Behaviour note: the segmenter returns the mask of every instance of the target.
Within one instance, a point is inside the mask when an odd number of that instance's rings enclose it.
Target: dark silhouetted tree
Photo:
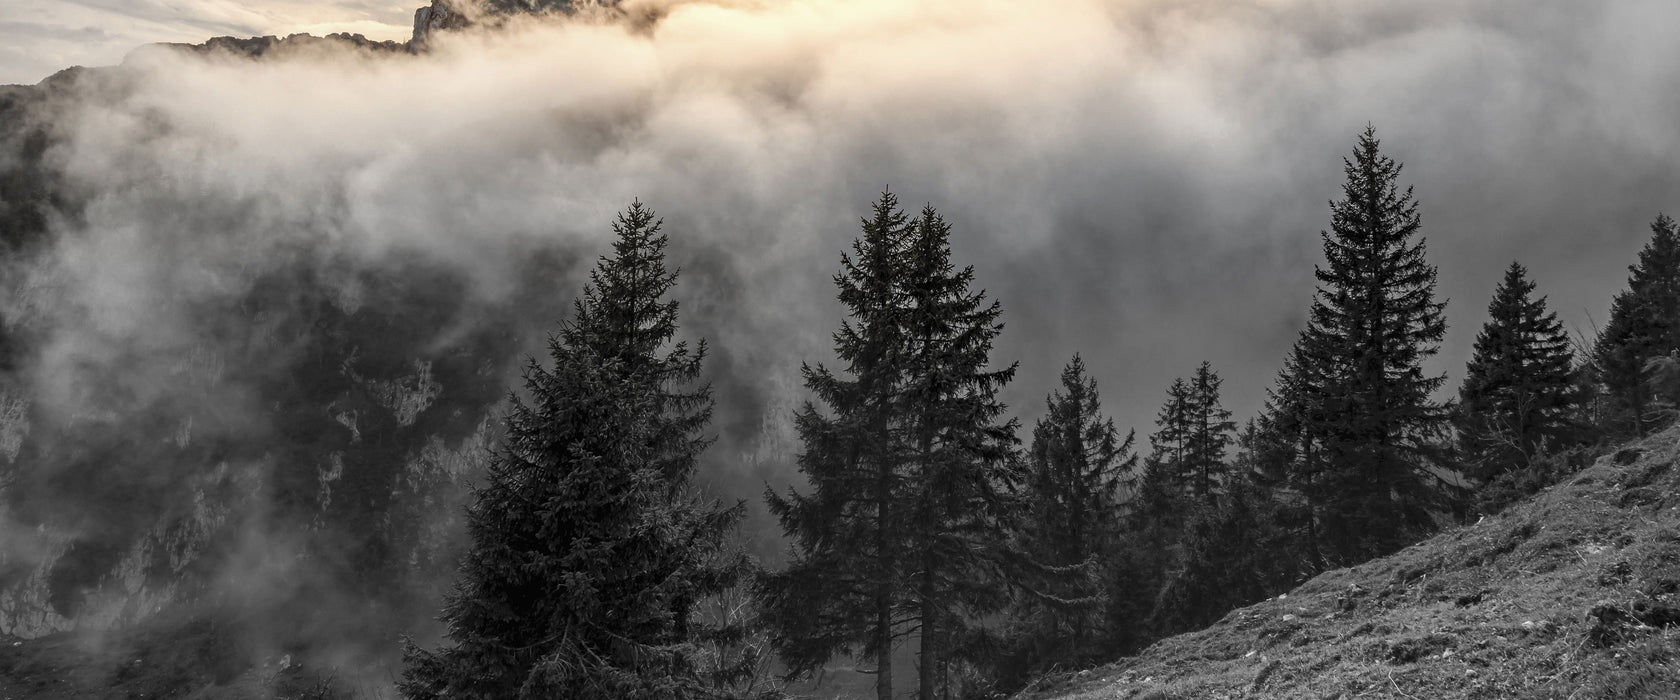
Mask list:
[[[1631,266],[1628,288],[1614,297],[1608,322],[1598,337],[1593,353],[1593,361],[1598,379],[1605,389],[1604,427],[1614,435],[1643,435],[1661,424],[1675,402],[1675,396],[1653,390],[1647,371],[1653,360],[1671,357],[1680,351],[1680,234],[1673,219],[1660,214],[1651,226],[1652,237],[1638,255],[1637,263]]]
[[[1579,438],[1583,432],[1575,420],[1579,396],[1570,341],[1556,315],[1547,310],[1545,297],[1533,297],[1535,287],[1520,264],[1512,262],[1489,304],[1490,318],[1476,338],[1473,355],[1459,391],[1460,402],[1454,415],[1460,449],[1470,473],[1485,480],[1528,465],[1536,457]]]
[[[1157,415],[1155,432],[1150,435],[1151,451],[1144,463],[1143,475],[1139,480],[1139,495],[1160,496],[1168,490],[1178,493],[1188,493],[1192,484],[1191,471],[1191,444],[1193,437],[1192,388],[1179,376],[1169,385],[1166,399]],[[1140,502],[1139,507],[1156,508],[1161,504]],[[1145,485],[1152,477],[1158,489],[1151,490]]]
[[[1203,361],[1187,385],[1188,392],[1184,404],[1188,435],[1184,457],[1184,472],[1187,480],[1188,494],[1203,505],[1212,505],[1219,490],[1225,486],[1227,467],[1225,461],[1227,451],[1234,441],[1235,423],[1231,421],[1231,412],[1222,407],[1220,397],[1221,379],[1212,369],[1210,363]]]
[[[1322,234],[1326,265],[1315,270],[1318,285],[1308,324],[1293,350],[1279,393],[1288,429],[1298,436],[1292,482],[1312,507],[1312,534],[1335,564],[1355,561],[1393,550],[1431,526],[1431,510],[1439,505],[1442,484],[1430,467],[1440,462],[1438,440],[1444,432],[1447,410],[1430,398],[1446,377],[1425,375],[1422,361],[1436,353],[1445,330],[1444,303],[1435,301],[1436,269],[1426,261],[1418,208],[1410,189],[1400,190],[1397,183],[1402,167],[1380,152],[1374,129],[1367,127],[1346,166],[1342,200],[1332,202],[1332,229]]]
[[[1003,524],[1007,506],[998,490],[1016,448],[1018,425],[997,395],[1016,373],[1016,364],[1000,369],[989,368],[992,343],[1002,329],[1000,305],[973,288],[973,267],[956,268],[950,259],[950,225],[929,205],[914,223],[907,251],[905,327],[907,379],[904,390],[910,476],[918,491],[909,533],[916,560],[914,596],[920,609],[914,612],[920,646],[919,689],[920,700],[936,700],[947,689],[949,661],[967,647],[974,622],[1001,611],[1007,601],[1006,574],[1010,559]]]
[[[1024,514],[1017,525],[1019,550],[1030,555],[1036,565],[1015,606],[1012,623],[1014,652],[1007,686],[1015,686],[1027,680],[1019,676],[1043,671],[1050,666],[1075,664],[1095,653],[1094,637],[1102,625],[1099,558],[1108,553],[1123,528],[1121,489],[1126,474],[1136,466],[1132,433],[1122,439],[1111,420],[1103,416],[1096,381],[1087,374],[1082,359],[1076,355],[1061,373],[1061,388],[1048,396],[1046,415],[1036,423],[1028,458],[1018,464],[1019,473],[1012,480]]]
[[[973,269],[956,270],[949,260],[949,226],[929,207],[915,221],[904,217],[891,193],[883,193],[835,279],[849,316],[835,335],[836,355],[847,365],[844,373],[805,366],[806,385],[828,410],[809,402],[795,417],[805,449],[798,462],[810,485],[809,493],[767,494],[770,507],[794,541],[790,568],[765,580],[766,609],[782,656],[794,673],[815,670],[835,654],[874,656],[878,697],[892,697],[892,650],[897,640],[915,635],[921,643],[920,689],[927,698],[942,684],[949,656],[966,644],[970,621],[1000,609],[1005,601],[1002,574],[1006,561],[998,486],[1015,441],[1015,423],[1005,420],[996,393],[1012,376],[1015,369],[987,370],[992,340],[1000,330],[998,306],[971,289]]]
[[[902,635],[900,611],[907,600],[904,571],[910,551],[906,538],[913,495],[903,455],[902,390],[906,383],[903,278],[910,223],[888,191],[874,205],[872,218],[865,219],[851,255],[842,254],[840,271],[834,279],[849,316],[834,335],[836,355],[846,368],[838,374],[823,366],[802,366],[806,386],[827,411],[808,401],[794,419],[805,448],[797,462],[809,485],[809,492],[766,493],[768,505],[792,540],[793,558],[786,570],[766,578],[762,586],[767,616],[779,654],[792,673],[812,672],[839,653],[874,658],[878,698],[888,700],[893,692],[893,649]]]
[[[524,375],[529,398],[513,397],[504,439],[467,514],[472,546],[442,614],[451,644],[433,652],[408,644],[401,692],[408,698],[684,698],[716,696],[718,684],[693,663],[698,639],[727,630],[708,630],[691,618],[698,600],[725,590],[745,573],[746,561],[725,550],[725,541],[741,512],[696,500],[689,482],[712,404],[708,387],[694,387],[704,353],[672,341],[676,328],[677,304],[664,299],[677,277],[662,264],[666,239],[652,213],[638,202],[617,218],[614,256],[601,259],[573,315],[549,341],[550,368],[531,360]]]

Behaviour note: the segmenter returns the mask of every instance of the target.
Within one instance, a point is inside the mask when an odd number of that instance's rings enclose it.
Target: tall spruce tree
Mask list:
[[[1017,445],[1018,421],[1008,417],[998,394],[1016,374],[1016,363],[1000,369],[989,368],[992,343],[1002,329],[1000,304],[973,287],[973,267],[956,268],[950,259],[950,225],[929,205],[913,225],[907,250],[905,332],[908,375],[904,390],[911,479],[919,491],[910,524],[910,541],[916,553],[914,595],[919,609],[913,612],[919,643],[919,698],[934,700],[947,692],[949,660],[970,643],[971,623],[1001,611],[1007,600],[1004,582],[1008,553],[1002,521],[1008,514],[998,490]]]
[[[1047,396],[1046,415],[1035,424],[1028,458],[1019,464],[1020,473],[1011,481],[1025,513],[1017,525],[1020,550],[1033,554],[1034,563],[1043,566],[1019,600],[1014,613],[1019,658],[1012,665],[1017,674],[1039,672],[1054,664],[1065,665],[1093,652],[1092,641],[1101,624],[1100,591],[1093,566],[1110,551],[1122,529],[1121,482],[1136,463],[1133,433],[1121,438],[1111,419],[1102,416],[1097,381],[1088,375],[1081,357],[1075,355],[1061,373],[1061,388]]]
[[[1593,357],[1597,378],[1604,388],[1608,402],[1603,423],[1610,433],[1624,435],[1643,435],[1661,424],[1678,397],[1654,391],[1647,370],[1652,361],[1670,357],[1680,351],[1680,234],[1673,219],[1660,213],[1651,226],[1652,237],[1638,255],[1638,262],[1630,267],[1629,287],[1614,298],[1609,319],[1596,341]]]
[[[728,586],[745,572],[745,560],[725,550],[725,540],[742,512],[696,501],[688,484],[712,405],[708,387],[694,387],[704,353],[671,341],[676,331],[677,304],[664,299],[677,275],[663,267],[666,239],[651,211],[636,202],[614,222],[615,254],[600,261],[573,315],[549,341],[550,368],[531,361],[524,374],[529,399],[512,398],[505,437],[467,514],[472,546],[442,614],[452,644],[433,652],[408,644],[400,690],[407,698],[685,698],[714,696],[716,688],[691,661],[696,636],[707,633],[690,616],[697,601]]]
[[[1000,579],[1005,562],[997,487],[1013,451],[1015,425],[995,396],[1015,369],[988,370],[991,343],[1001,328],[999,306],[971,289],[973,268],[956,269],[949,261],[949,226],[929,207],[914,221],[901,214],[891,193],[883,193],[835,280],[850,316],[835,335],[837,357],[848,365],[843,376],[820,366],[804,368],[807,387],[828,407],[825,413],[809,402],[795,417],[806,448],[798,462],[810,485],[810,493],[766,494],[770,507],[794,541],[793,561],[786,571],[766,579],[763,589],[779,649],[794,672],[814,670],[834,655],[855,652],[874,657],[878,698],[893,694],[892,651],[898,639],[913,636],[920,640],[919,689],[930,700],[942,685],[949,654],[964,641],[971,621],[1000,609],[1005,599]]]
[[[893,651],[903,634],[906,574],[910,507],[915,502],[903,452],[902,389],[906,382],[903,278],[911,225],[890,192],[884,192],[873,208],[834,279],[849,316],[834,335],[836,355],[846,368],[838,374],[821,365],[802,367],[806,386],[828,410],[809,400],[794,417],[804,448],[797,465],[809,484],[809,492],[766,493],[767,504],[792,540],[792,559],[785,570],[765,578],[762,585],[766,614],[779,655],[792,673],[810,673],[840,654],[874,658],[877,698],[891,700],[894,682]]]
[[[1225,462],[1226,453],[1234,438],[1235,424],[1230,420],[1231,414],[1222,407],[1219,394],[1222,381],[1207,362],[1203,362],[1189,381],[1177,377],[1169,386],[1166,400],[1157,415],[1157,429],[1150,437],[1152,451],[1145,464],[1145,480],[1151,473],[1156,481],[1152,486],[1172,489],[1183,496],[1175,502],[1185,505],[1191,504],[1212,505],[1223,484],[1227,470]],[[1164,493],[1158,488],[1139,488],[1140,497],[1157,499]],[[1165,503],[1140,503],[1142,507],[1160,509]]]
[[[1397,187],[1401,166],[1381,153],[1374,129],[1367,126],[1350,160],[1344,159],[1343,199],[1331,203],[1332,227],[1322,234],[1326,265],[1315,270],[1318,285],[1308,323],[1293,351],[1288,385],[1291,424],[1301,437],[1293,484],[1311,504],[1314,535],[1333,564],[1354,561],[1393,550],[1429,527],[1443,486],[1429,467],[1440,460],[1438,440],[1444,432],[1448,412],[1430,398],[1446,377],[1425,375],[1422,361],[1436,352],[1445,331],[1444,303],[1435,301],[1436,268],[1426,262],[1418,206],[1410,190]]]
[[[1204,361],[1198,368],[1187,386],[1189,391],[1185,403],[1188,432],[1187,448],[1184,456],[1188,490],[1188,495],[1204,505],[1213,505],[1218,492],[1225,487],[1227,469],[1225,461],[1226,453],[1234,440],[1235,423],[1231,419],[1231,412],[1222,407],[1220,398],[1221,378],[1212,370],[1210,362]]]
[[[1156,417],[1156,431],[1150,435],[1151,451],[1144,464],[1144,480],[1152,473],[1158,486],[1180,493],[1187,492],[1192,481],[1190,461],[1193,432],[1193,397],[1190,385],[1181,377],[1176,377],[1169,386],[1166,399]]]
[[[1461,451],[1472,475],[1486,479],[1526,466],[1540,454],[1581,436],[1575,417],[1579,398],[1570,340],[1555,314],[1547,310],[1545,297],[1533,297],[1535,286],[1520,263],[1512,262],[1489,304],[1490,318],[1476,338],[1473,355],[1459,393],[1460,401],[1454,416]]]

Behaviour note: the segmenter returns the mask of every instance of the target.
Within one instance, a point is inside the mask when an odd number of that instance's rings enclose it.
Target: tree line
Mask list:
[[[1239,425],[1221,404],[1221,378],[1207,361],[1169,384],[1146,449],[1104,415],[1098,384],[1075,354],[1026,439],[998,396],[1017,370],[991,358],[1003,311],[951,257],[951,226],[931,205],[908,215],[889,191],[875,202],[833,279],[846,314],[832,336],[836,364],[801,367],[808,399],[794,416],[803,486],[764,495],[788,539],[789,564],[765,572],[729,544],[743,507],[704,500],[690,482],[713,408],[709,387],[698,383],[706,347],[677,342],[676,271],[665,268],[662,222],[639,201],[617,217],[613,253],[601,258],[573,311],[550,339],[547,363],[528,362],[524,396],[511,396],[504,439],[467,514],[472,545],[442,612],[449,640],[435,651],[408,643],[400,691],[408,698],[729,698],[778,696],[767,676],[806,678],[844,657],[867,669],[882,700],[913,685],[917,698],[988,697],[1016,690],[1047,673],[1077,669],[1141,649],[1162,636],[1200,627],[1324,571],[1395,551],[1458,519],[1493,511],[1579,467],[1597,445],[1659,429],[1680,407],[1680,245],[1674,220],[1659,215],[1604,328],[1590,341],[1572,341],[1521,264],[1512,262],[1495,292],[1455,402],[1438,399],[1447,377],[1424,370],[1447,330],[1413,192],[1368,126],[1344,163],[1345,183],[1332,209],[1309,315],[1256,416]],[[746,602],[715,615],[719,597]]]

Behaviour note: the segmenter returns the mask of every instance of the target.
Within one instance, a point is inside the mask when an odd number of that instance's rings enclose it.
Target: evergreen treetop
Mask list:
[[[1020,593],[1012,612],[1014,659],[1009,672],[1018,677],[1091,655],[1091,643],[1101,626],[1100,559],[1109,554],[1123,528],[1121,492],[1126,473],[1136,465],[1132,433],[1122,439],[1111,420],[1103,416],[1096,381],[1087,374],[1083,360],[1076,354],[1062,372],[1060,388],[1047,397],[1046,415],[1035,424],[1028,458],[1017,464],[1012,483],[1021,513],[1016,529],[1019,549],[1031,564],[1018,582]],[[1015,686],[1025,682],[1025,676],[1006,679]]]
[[[1459,392],[1460,401],[1454,420],[1461,450],[1474,475],[1486,478],[1526,465],[1541,453],[1578,436],[1580,431],[1573,418],[1579,398],[1574,375],[1574,360],[1569,339],[1556,315],[1547,309],[1545,297],[1534,297],[1535,284],[1527,278],[1526,268],[1513,261],[1488,306],[1490,318],[1476,337],[1473,354]]]
[[[408,698],[689,698],[718,696],[721,685],[694,664],[696,639],[733,632],[706,628],[690,617],[698,600],[724,590],[745,573],[746,560],[725,550],[725,540],[742,512],[700,502],[691,495],[686,473],[706,441],[696,436],[712,406],[708,388],[685,389],[697,372],[698,356],[687,356],[680,344],[662,353],[675,331],[675,305],[661,300],[674,276],[662,266],[663,237],[648,235],[657,225],[638,203],[620,219],[618,254],[602,260],[575,313],[549,341],[550,368],[531,360],[524,375],[529,398],[512,397],[505,434],[467,516],[472,545],[442,615],[451,644],[433,652],[408,644],[400,691]]]
[[[1181,489],[1189,482],[1187,468],[1192,432],[1192,408],[1193,398],[1191,388],[1182,377],[1176,377],[1167,389],[1167,398],[1157,414],[1156,422],[1157,430],[1150,435],[1151,451],[1147,461],[1161,466],[1175,489]]]
[[[921,641],[920,694],[930,698],[943,684],[950,653],[967,641],[969,621],[1001,608],[1005,599],[999,573],[1006,562],[1000,520],[1002,469],[1013,454],[1015,425],[996,396],[1015,368],[987,369],[992,342],[1001,328],[999,306],[971,287],[973,268],[957,269],[950,261],[949,226],[930,206],[914,219],[902,215],[891,192],[883,193],[835,279],[848,316],[834,336],[836,354],[847,368],[839,374],[821,366],[804,368],[807,386],[827,410],[808,402],[794,419],[806,449],[798,461],[811,491],[767,494],[768,504],[795,542],[789,569],[766,580],[764,591],[778,646],[793,672],[813,671],[835,654],[874,656],[878,697],[892,697],[892,649],[899,639],[914,635]]]
[[[1052,553],[1051,564],[1058,566],[1078,565],[1093,555],[1119,530],[1121,491],[1125,474],[1135,467],[1137,456],[1131,452],[1136,437],[1130,433],[1122,439],[1111,420],[1101,415],[1101,400],[1095,378],[1088,376],[1083,359],[1076,354],[1061,373],[1060,388],[1046,397],[1047,413],[1035,425],[1025,472],[1017,480],[1027,500],[1029,523],[1025,531],[1031,552]]]
[[[1637,263],[1631,266],[1628,287],[1613,299],[1609,320],[1597,339],[1593,354],[1596,373],[1610,400],[1608,426],[1612,432],[1625,435],[1643,435],[1661,423],[1666,408],[1678,397],[1655,394],[1648,380],[1647,367],[1653,360],[1668,357],[1680,350],[1680,234],[1673,219],[1660,213],[1651,226],[1652,236],[1639,254]]]
[[[1188,386],[1189,391],[1186,402],[1188,425],[1188,437],[1185,464],[1187,471],[1189,495],[1205,505],[1212,505],[1217,492],[1229,486],[1225,483],[1227,471],[1225,460],[1227,450],[1234,441],[1235,424],[1231,419],[1231,412],[1222,407],[1220,398],[1221,378],[1213,371],[1210,363],[1204,361],[1197,369]]]
[[[1293,481],[1316,508],[1317,532],[1337,560],[1350,561],[1389,551],[1431,524],[1430,510],[1438,499],[1438,480],[1428,465],[1439,462],[1438,444],[1447,416],[1446,408],[1431,398],[1446,376],[1425,374],[1422,361],[1436,353],[1445,331],[1444,302],[1435,301],[1436,268],[1426,261],[1418,207],[1411,190],[1398,188],[1401,166],[1380,152],[1374,129],[1366,127],[1351,159],[1344,158],[1343,198],[1331,203],[1332,227],[1322,235],[1326,264],[1315,270],[1318,285],[1308,321],[1294,351],[1290,389],[1291,419],[1303,437],[1301,465]]]
[[[847,315],[833,336],[835,353],[845,368],[838,373],[822,365],[802,365],[806,387],[815,396],[795,414],[795,427],[805,447],[797,463],[808,484],[808,493],[766,491],[767,504],[792,540],[792,558],[787,569],[765,579],[762,592],[778,653],[792,675],[814,672],[836,654],[875,658],[878,690],[889,698],[893,681],[891,652],[901,635],[906,592],[902,587],[910,490],[902,447],[902,389],[906,381],[903,321],[903,275],[910,225],[891,192],[884,192],[867,218],[834,279]]]

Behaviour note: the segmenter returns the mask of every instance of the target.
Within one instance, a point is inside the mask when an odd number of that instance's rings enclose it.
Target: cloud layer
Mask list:
[[[157,330],[171,300],[218,293],[216,272],[290,245],[319,246],[369,257],[412,251],[471,272],[486,295],[531,245],[600,252],[612,213],[637,196],[661,211],[691,272],[684,278],[690,326],[756,375],[787,376],[800,360],[822,361],[838,314],[827,280],[873,194],[890,185],[910,206],[930,201],[957,224],[957,254],[1005,306],[1009,327],[996,357],[1025,360],[1011,398],[1030,413],[1070,354],[1084,353],[1123,423],[1145,428],[1163,386],[1205,357],[1226,374],[1233,407],[1249,412],[1299,326],[1343,156],[1368,120],[1415,185],[1453,327],[1440,366],[1457,369],[1504,263],[1521,258],[1572,324],[1600,316],[1656,211],[1679,205],[1680,46],[1662,36],[1680,9],[1657,0],[1592,3],[1490,1],[1345,4],[1308,1],[1193,2],[1072,0],[1061,3],[807,0],[781,3],[677,4],[650,35],[607,25],[522,24],[500,34],[446,36],[429,56],[315,55],[271,63],[146,51],[132,60],[133,92],[66,116],[61,167],[97,198],[65,261],[101,334],[120,344]]]

